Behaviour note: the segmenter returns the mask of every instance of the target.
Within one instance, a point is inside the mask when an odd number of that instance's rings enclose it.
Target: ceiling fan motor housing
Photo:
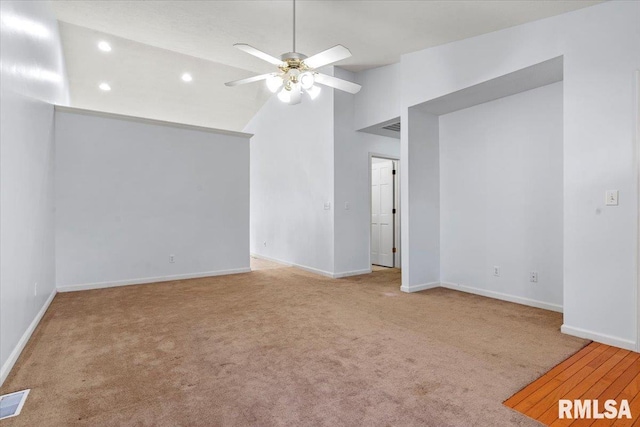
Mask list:
[[[303,61],[307,58],[307,56],[299,53],[294,52],[290,52],[281,55],[281,60],[283,61],[283,65],[279,67],[285,73],[291,69],[297,69],[303,71],[308,69]]]
[[[291,90],[291,84],[298,84],[300,74],[310,69],[303,63],[307,56],[296,52],[289,52],[281,55],[280,57],[283,63],[279,68],[288,78],[285,81],[285,87],[287,90]]]

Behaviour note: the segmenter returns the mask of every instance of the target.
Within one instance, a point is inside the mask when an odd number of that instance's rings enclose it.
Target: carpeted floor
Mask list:
[[[32,389],[21,416],[3,422],[3,426],[125,425],[148,426],[306,426],[310,425],[345,426],[472,426],[538,425],[533,421],[501,404],[507,398],[588,342],[560,334],[561,314],[443,289],[406,294],[399,291],[400,273],[394,269],[379,270],[369,275],[333,280],[292,268],[265,268],[248,274],[58,294],[0,392],[5,393],[25,388]]]

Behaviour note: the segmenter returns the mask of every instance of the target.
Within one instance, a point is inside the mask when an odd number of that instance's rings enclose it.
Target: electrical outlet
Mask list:
[[[350,209],[350,205],[349,202],[345,202],[344,210],[345,208],[345,210],[349,210]]]
[[[500,275],[500,267],[498,266],[494,266],[493,269],[493,275],[497,277],[501,276]]]
[[[530,279],[529,277],[530,282],[537,283],[538,281],[538,272],[534,271],[531,271],[530,274]]]
[[[169,262],[171,263],[175,263],[175,255],[171,254],[169,256]]]
[[[34,296],[37,296],[38,284],[39,283],[35,282],[34,287]]]
[[[268,246],[267,245],[267,241],[264,241],[263,244],[264,247]]]
[[[606,205],[609,206],[618,206],[619,191],[617,190],[607,190],[606,193]]]

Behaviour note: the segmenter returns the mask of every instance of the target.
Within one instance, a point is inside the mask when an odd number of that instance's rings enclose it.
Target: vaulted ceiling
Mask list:
[[[53,6],[60,22],[73,106],[231,130],[241,130],[270,96],[263,83],[231,88],[225,87],[223,82],[273,70],[269,65],[234,48],[233,43],[248,43],[275,56],[292,50],[292,1],[110,1],[56,0]],[[397,62],[402,54],[517,25],[599,3],[599,1],[382,1],[297,1],[297,50],[309,56],[336,44],[344,44],[354,56],[337,64],[353,72]],[[107,53],[98,50],[97,43],[104,40],[112,44],[112,51]],[[100,82],[108,82],[113,90],[106,93],[97,89]],[[193,75],[193,82],[186,83],[179,78],[185,71]]]

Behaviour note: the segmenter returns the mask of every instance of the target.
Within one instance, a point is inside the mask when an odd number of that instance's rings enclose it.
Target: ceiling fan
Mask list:
[[[281,55],[279,59],[257,49],[247,44],[239,43],[233,46],[237,48],[270,63],[278,68],[277,72],[259,75],[225,83],[226,86],[235,86],[265,80],[269,90],[274,93],[278,92],[278,98],[283,102],[291,104],[297,104],[301,102],[302,94],[306,92],[312,100],[318,96],[321,90],[315,83],[353,94],[357,93],[362,87],[358,84],[318,72],[317,69],[350,57],[351,53],[347,48],[341,45],[337,45],[324,51],[309,57],[300,53],[296,52],[295,0],[293,0],[293,51]]]

